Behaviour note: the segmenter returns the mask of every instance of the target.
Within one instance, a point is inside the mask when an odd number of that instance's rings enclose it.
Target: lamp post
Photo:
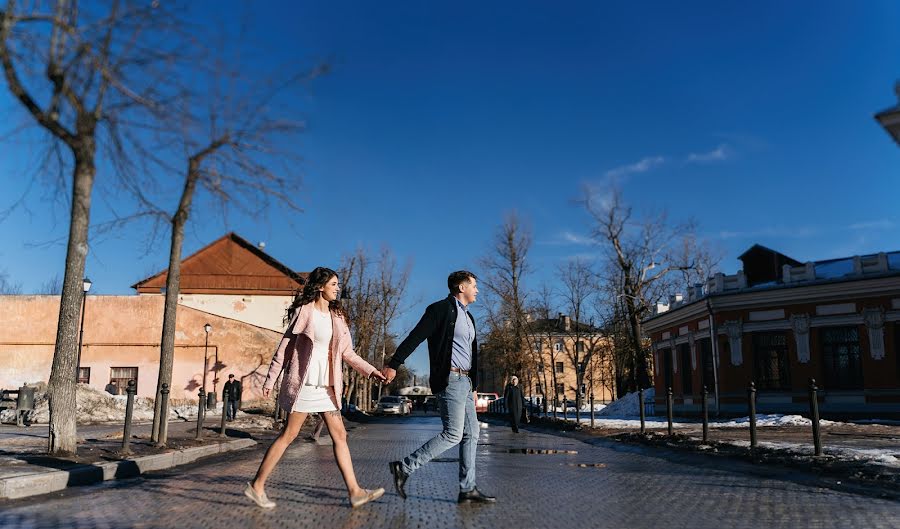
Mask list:
[[[205,336],[204,356],[203,371],[203,384],[202,388],[204,392],[206,388],[207,373],[208,371],[208,346],[209,334],[212,329],[211,325],[207,322],[204,326]]]
[[[898,104],[875,115],[875,118],[899,146],[900,144],[900,80],[895,85],[895,92],[898,98]]]
[[[76,382],[77,384],[80,374],[80,363],[83,341],[83,332],[85,313],[86,297],[93,283],[86,276],[83,280],[83,291],[79,337],[78,354],[76,368]]]

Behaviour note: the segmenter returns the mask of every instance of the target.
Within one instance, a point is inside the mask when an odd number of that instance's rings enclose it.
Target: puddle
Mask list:
[[[508,453],[515,454],[540,455],[555,454],[560,454],[573,455],[578,453],[577,451],[573,450],[538,449],[512,448],[507,450]]]

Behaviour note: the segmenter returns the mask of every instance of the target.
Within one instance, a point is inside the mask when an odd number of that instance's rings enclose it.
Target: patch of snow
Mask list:
[[[605,417],[632,417],[639,416],[640,412],[639,405],[639,396],[638,392],[631,392],[607,405],[601,410],[599,415]],[[643,391],[643,396],[645,404],[654,400],[655,396],[655,390],[652,388]]]

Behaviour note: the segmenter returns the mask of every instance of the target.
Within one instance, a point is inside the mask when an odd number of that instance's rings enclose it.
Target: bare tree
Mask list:
[[[76,451],[75,395],[78,320],[88,242],[91,202],[98,162],[97,150],[127,152],[137,136],[133,134],[171,93],[167,72],[171,71],[181,40],[175,30],[177,17],[158,2],[115,0],[85,7],[74,0],[20,2],[8,0],[0,12],[0,59],[8,90],[49,138],[47,159],[58,165],[60,175],[68,173],[72,190],[68,240],[56,340],[49,385],[50,427],[48,450],[54,454],[70,454]]]
[[[665,296],[672,284],[673,274],[697,269],[696,255],[683,249],[692,247],[691,240],[696,241],[695,226],[692,222],[677,224],[670,223],[665,212],[643,219],[635,219],[631,207],[624,203],[620,189],[613,187],[606,196],[600,197],[588,189],[582,204],[593,220],[592,236],[599,246],[606,250],[607,262],[601,273],[613,314],[626,323],[628,348],[621,364],[616,366],[616,375],[620,377],[619,392],[650,386],[649,353],[643,336],[642,321],[648,315],[651,304]]]
[[[393,343],[396,336],[389,332],[403,303],[411,268],[410,262],[401,269],[398,268],[397,261],[391,250],[385,246],[381,252],[379,261],[377,290],[378,296],[377,302],[380,307],[379,316],[379,326],[381,331],[379,339],[381,348],[380,361],[376,367],[384,368],[388,346]],[[378,400],[383,394],[384,385],[379,383]],[[393,345],[394,350],[397,345]]]
[[[590,265],[582,259],[573,259],[558,268],[558,278],[561,284],[561,295],[569,314],[572,319],[570,329],[566,329],[574,339],[570,342],[566,341],[565,354],[576,373],[576,407],[580,411],[583,397],[582,387],[584,383],[584,378],[590,367],[591,360],[593,355],[600,345],[600,334],[593,326],[593,318],[588,318],[588,312],[592,308],[591,299],[596,290],[596,281]],[[592,322],[589,326],[583,322],[588,319]]]
[[[18,295],[22,293],[22,288],[21,284],[17,283],[12,283],[9,279],[9,275],[5,272],[0,272],[0,295]]]
[[[180,199],[172,215],[155,205],[139,186],[131,188],[146,210],[171,225],[170,247],[160,351],[160,361],[152,440],[165,445],[167,434],[161,415],[162,384],[171,384],[174,356],[177,307],[180,288],[180,271],[184,232],[198,190],[204,190],[217,208],[224,211],[231,207],[255,215],[264,214],[275,203],[286,212],[300,212],[300,175],[283,161],[295,161],[290,154],[275,147],[303,131],[302,121],[282,117],[287,111],[285,107],[271,105],[273,99],[302,80],[310,80],[326,70],[321,66],[272,86],[247,78],[231,68],[241,69],[239,62],[228,66],[228,61],[216,61],[210,74],[211,94],[196,95],[182,113],[183,121],[180,138],[186,157],[186,166]],[[199,116],[190,111],[191,106],[208,110]]]
[[[349,318],[355,352],[361,357],[372,363],[374,359],[374,348],[378,340],[380,328],[379,284],[373,273],[373,264],[371,258],[365,249],[359,247],[354,254],[344,258],[340,273],[343,291],[341,303]],[[368,408],[371,392],[366,379],[344,364],[344,378],[346,382],[344,390],[346,400],[363,409]]]
[[[59,295],[62,293],[62,289],[63,285],[62,280],[58,274],[42,284],[38,290],[38,294],[47,295]]]
[[[540,361],[535,351],[533,333],[529,332],[527,304],[527,296],[522,280],[530,271],[528,256],[532,242],[530,231],[525,227],[517,214],[513,212],[507,215],[503,223],[495,233],[490,251],[478,262],[484,271],[482,284],[486,286],[488,293],[486,306],[488,324],[486,362],[499,368],[505,379],[513,374],[526,375],[522,378],[528,379]]]

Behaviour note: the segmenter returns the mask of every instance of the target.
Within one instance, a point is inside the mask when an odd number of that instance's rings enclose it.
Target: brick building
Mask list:
[[[672,296],[667,304],[658,304],[643,326],[652,343],[657,410],[664,409],[666,387],[673,387],[676,413],[698,413],[703,386],[710,391],[710,407],[732,415],[747,413],[747,388],[752,380],[757,388],[757,407],[760,412],[796,413],[809,411],[808,382],[813,377],[819,389],[821,413],[848,416],[900,415],[900,251],[803,263],[757,244],[740,256],[744,268],[735,275],[717,274],[706,283],[692,286],[686,296]]]

